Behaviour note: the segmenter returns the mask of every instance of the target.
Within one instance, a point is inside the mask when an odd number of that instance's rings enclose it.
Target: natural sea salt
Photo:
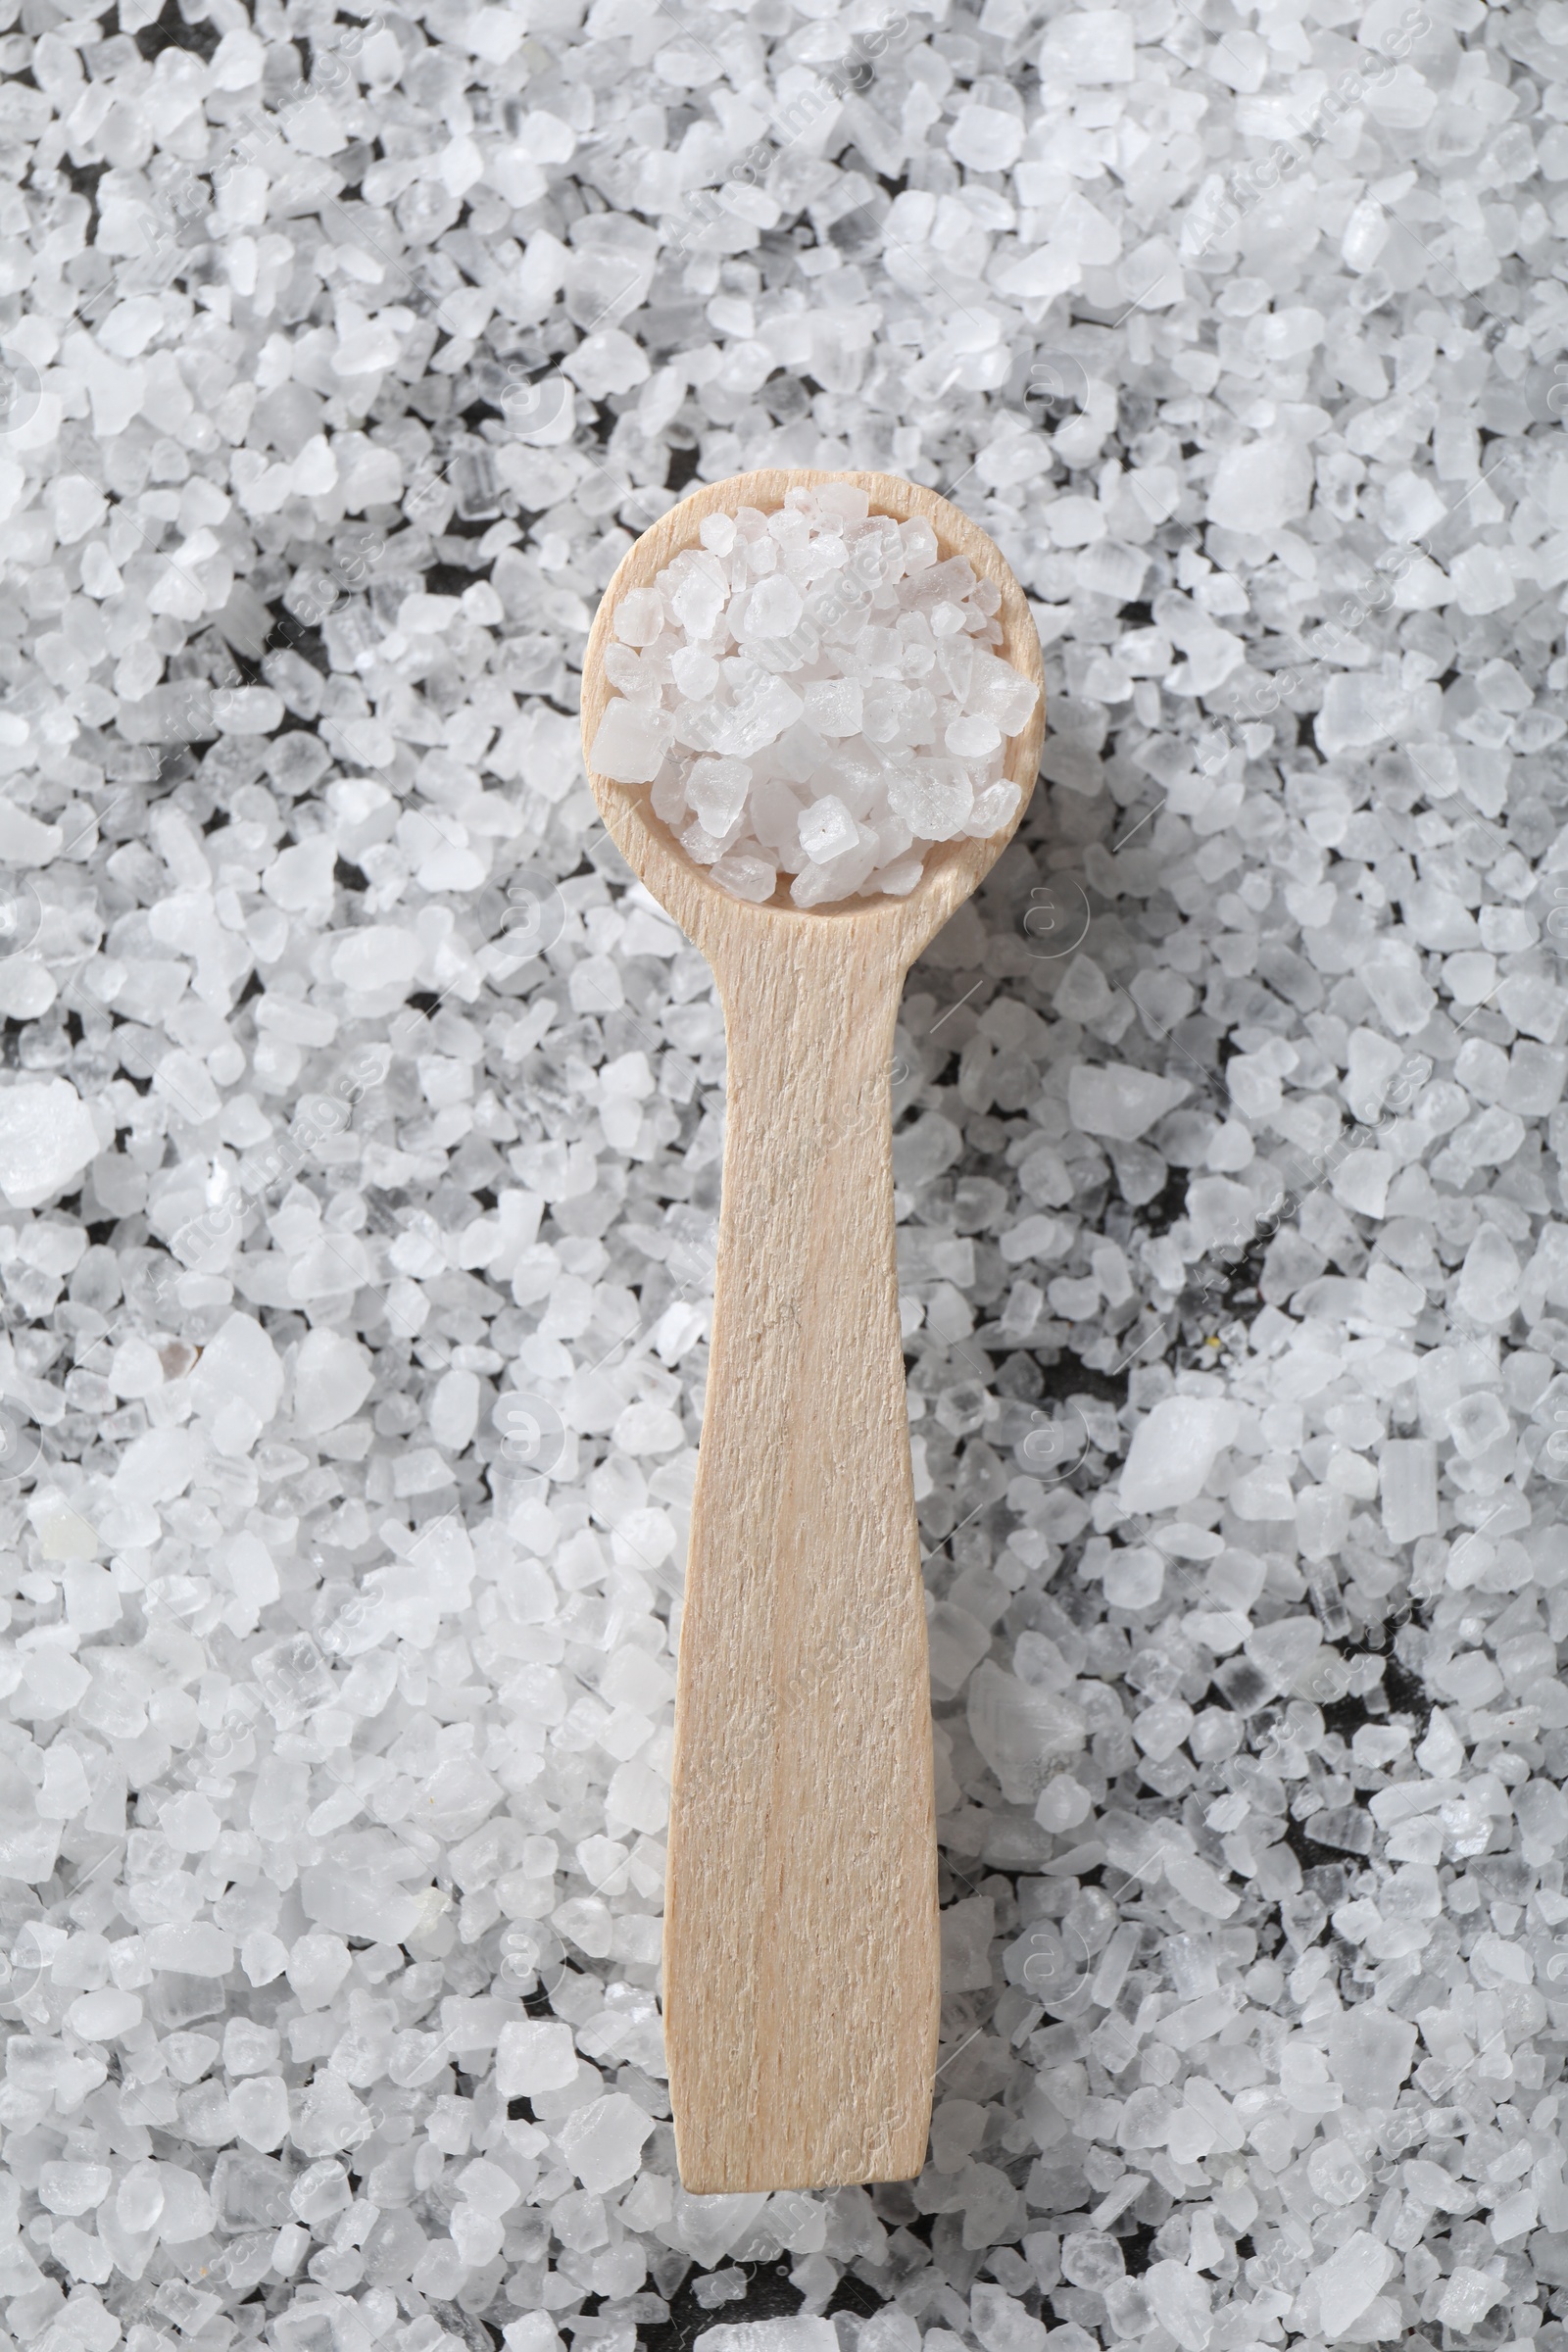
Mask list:
[[[723,2333],[722,2352],[1074,2352],[1396,2344],[1478,2352],[1568,2341],[1564,2087],[1568,1264],[1562,961],[1564,46],[1553,9],[983,7],[903,13],[546,6],[356,18],[312,8],[67,11],[29,3],[5,25],[7,293],[0,295],[0,1949],[6,1954],[0,2292],[7,2339],[55,2352],[632,2347]],[[662,1842],[686,1514],[701,1424],[725,1064],[709,974],[608,852],[576,760],[575,674],[602,585],[682,485],[766,466],[905,472],[970,510],[1035,601],[1054,720],[1030,824],[910,978],[894,1063],[901,1300],[931,1638],[947,1984],[930,2160],[913,2184],[694,2200],[676,2180],[657,2007]],[[684,823],[732,821],[742,748],[678,747],[712,766]],[[787,639],[811,601],[778,564],[749,585]],[[730,602],[699,565],[678,627],[697,640]],[[833,751],[854,681],[823,678],[811,725]],[[761,662],[754,729],[801,687]],[[679,699],[727,707],[691,643]]]
[[[1000,593],[959,556],[943,560],[929,522],[870,514],[867,493],[844,483],[792,491],[772,515],[748,507],[704,517],[700,548],[680,553],[650,587],[630,591],[618,604],[604,671],[614,690],[589,753],[594,769],[617,781],[652,785],[651,805],[690,857],[736,898],[764,903],[787,874],[792,903],[804,907],[913,889],[933,843],[999,832],[1015,817],[1022,790],[1004,775],[1004,740],[1025,726],[1039,691],[998,655]]]

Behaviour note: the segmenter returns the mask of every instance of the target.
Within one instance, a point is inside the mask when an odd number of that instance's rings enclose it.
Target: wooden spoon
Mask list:
[[[818,910],[738,902],[685,856],[638,789],[592,772],[590,784],[612,838],[636,873],[713,966],[724,1012],[728,1054],[727,1121],[710,1364],[679,1648],[663,1973],[665,2029],[680,2178],[694,2194],[804,2187],[914,2177],[925,2160],[938,2028],[939,1951],[927,1642],[897,1287],[889,1094],[895,1025],[906,969],[990,868],[1012,832],[938,845],[909,897],[854,900]],[[583,661],[582,728],[586,753],[610,698],[603,665],[616,605],[692,545],[710,513],[780,509],[790,489],[847,480],[867,492],[872,513],[928,519],[944,556],[961,555],[1001,591],[1002,655],[1029,679],[1043,680],[1038,637],[1023,594],[990,537],[935,493],[887,474],[759,470],[705,487],[667,513],[627,551],[601,603]],[[1006,750],[1006,773],[1028,796],[1038,772],[1044,704]]]

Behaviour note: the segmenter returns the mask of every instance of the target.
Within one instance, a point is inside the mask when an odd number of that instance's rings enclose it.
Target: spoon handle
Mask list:
[[[694,2194],[912,2178],[925,2160],[938,2026],[939,1955],[927,1642],[898,1310],[889,1076],[904,969],[848,924],[821,915],[806,923],[738,926],[715,963],[727,1020],[728,1106],[712,1335],[680,1642],[664,1952],[664,2012],[680,2178]]]

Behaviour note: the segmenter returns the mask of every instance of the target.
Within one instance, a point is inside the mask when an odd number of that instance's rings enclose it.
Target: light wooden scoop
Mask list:
[[[591,772],[589,780],[610,832],[631,866],[713,967],[726,1022],[727,1119],[710,1353],[679,1651],[662,1984],[670,2084],[681,2180],[694,2194],[804,2187],[914,2177],[925,2159],[938,2031],[939,1950],[927,1644],[897,1290],[889,1090],[895,1025],[906,969],[988,871],[1012,832],[938,846],[913,893],[814,910],[737,902],[686,858],[639,789]],[[944,558],[960,554],[1001,591],[1002,654],[1039,685],[1040,646],[1024,596],[992,540],[943,498],[891,475],[767,469],[709,485],[671,510],[627,552],[603,598],[583,661],[582,724],[586,751],[611,697],[602,666],[616,605],[698,540],[703,517],[745,506],[776,511],[792,488],[842,480],[865,490],[873,513],[929,520]],[[1044,705],[1007,749],[1005,773],[1029,795],[1039,763]]]

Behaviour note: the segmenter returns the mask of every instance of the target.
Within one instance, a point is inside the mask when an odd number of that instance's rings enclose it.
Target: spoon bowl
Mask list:
[[[581,708],[585,758],[613,691],[604,676],[604,654],[613,637],[613,613],[629,591],[649,586],[676,556],[700,545],[700,526],[709,515],[749,506],[768,514],[783,507],[788,491],[846,481],[867,492],[871,512],[903,521],[922,516],[936,533],[941,559],[963,556],[979,578],[991,580],[1001,593],[999,655],[1041,689],[1041,699],[1021,733],[1005,741],[1004,775],[1021,787],[1023,798],[1013,818],[993,836],[936,844],[928,853],[920,880],[906,898],[852,899],[803,910],[787,902],[785,877],[775,900],[759,906],[733,898],[689,858],[650,806],[647,787],[615,782],[589,770],[590,784],[608,828],[628,863],[694,943],[708,952],[704,934],[715,921],[726,938],[748,916],[760,926],[832,923],[857,925],[911,962],[985,876],[1016,830],[1036,778],[1044,726],[1043,669],[1037,634],[1025,596],[991,538],[958,509],[934,492],[890,474],[778,468],[759,470],[708,485],[674,507],[632,545],[612,576],[596,614],[584,657]]]
[[[726,1024],[727,1110],[710,1356],[681,1622],[669,1826],[662,1998],[680,2178],[691,2193],[756,2191],[914,2177],[925,2159],[937,2040],[940,1967],[925,1602],[908,1437],[893,1201],[891,1085],[894,1030],[907,968],[989,870],[1014,831],[1037,776],[1044,698],[1006,748],[1004,772],[1023,794],[1015,818],[993,836],[935,845],[912,891],[809,908],[734,899],[687,857],[637,787],[588,772],[599,809],[626,861],[713,967]],[[628,550],[606,591],[587,645],[581,692],[585,757],[612,696],[603,665],[617,604],[693,545],[708,514],[782,508],[789,490],[846,481],[867,492],[871,513],[929,521],[943,557],[961,556],[1000,591],[1001,657],[1042,688],[1041,650],[1025,598],[993,541],[937,494],[890,475],[773,469],[710,484],[674,508]]]

